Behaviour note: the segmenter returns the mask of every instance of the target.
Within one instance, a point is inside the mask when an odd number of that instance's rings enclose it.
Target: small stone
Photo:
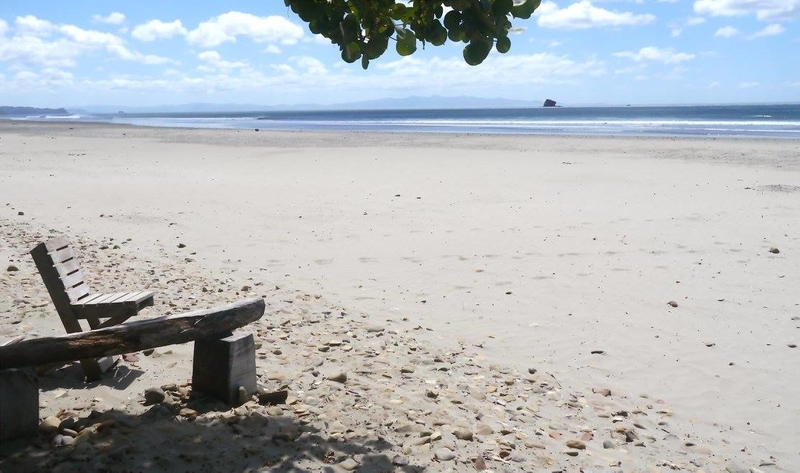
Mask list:
[[[347,379],[347,374],[344,372],[339,371],[341,372],[335,372],[330,375],[327,376],[326,379],[332,381],[340,383],[345,383]]]
[[[349,471],[353,471],[354,470],[360,466],[358,462],[351,458],[349,458],[339,463],[338,466],[339,466],[345,470]]]
[[[247,389],[243,386],[239,386],[238,391],[238,400],[239,404],[243,404],[250,400],[252,396],[248,393]]]
[[[184,248],[187,246],[183,243],[178,243],[177,247],[180,248]]]
[[[429,389],[427,390],[426,391],[426,397],[433,399],[434,399],[438,398],[439,394],[438,392],[434,390]]]
[[[385,329],[383,327],[375,325],[371,325],[366,327],[366,331],[369,333],[376,333],[383,332]]]
[[[487,467],[484,459],[480,456],[479,456],[475,459],[474,464],[474,466],[477,471],[482,471],[486,470]]]
[[[280,407],[276,406],[271,406],[266,409],[267,415],[275,417],[283,415],[283,411]]]
[[[195,410],[190,408],[181,408],[179,412],[179,416],[189,419],[193,419],[197,417],[199,413]]]
[[[494,431],[489,425],[485,424],[479,424],[475,432],[476,433],[480,435],[489,435],[493,433],[494,433]]]
[[[58,417],[53,416],[49,416],[42,421],[39,426],[39,430],[43,433],[48,435],[57,433],[58,432],[61,421]]]
[[[779,254],[780,252],[779,248],[773,247],[769,249],[769,252],[773,254]]]
[[[532,375],[537,373],[537,369],[532,367],[530,368],[528,368],[528,373]]]
[[[400,455],[395,455],[392,460],[392,464],[396,466],[406,466],[409,464],[409,460],[407,457]]]
[[[18,211],[18,215],[17,213],[18,216],[23,216],[24,214],[24,212],[22,211]]]
[[[453,451],[445,447],[436,450],[435,455],[436,459],[443,461],[447,461],[455,459],[456,455]]]
[[[12,264],[7,267],[7,271],[10,272],[14,272],[19,271],[19,268],[16,266]]]
[[[570,440],[566,442],[567,447],[574,449],[582,450],[586,448],[586,447],[585,443],[579,440]]]
[[[453,430],[453,434],[457,439],[469,441],[473,440],[473,432],[466,428],[457,428]]]
[[[678,303],[676,301],[672,300],[667,303],[668,305],[674,308],[676,308],[678,307]]]
[[[144,395],[146,405],[150,405],[160,403],[164,401],[166,396],[165,392],[161,388],[153,387],[145,390]]]
[[[593,388],[592,390],[594,393],[599,394],[606,397],[611,396],[611,392],[610,389],[606,388]]]
[[[603,448],[606,449],[611,449],[615,448],[615,445],[613,441],[609,440],[605,440],[603,443]]]
[[[400,371],[403,373],[407,374],[414,373],[415,369],[416,368],[412,365],[405,365],[407,366],[403,366]]]

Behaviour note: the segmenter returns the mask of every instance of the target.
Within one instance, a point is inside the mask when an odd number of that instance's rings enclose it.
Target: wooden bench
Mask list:
[[[89,329],[99,329],[122,323],[139,312],[142,308],[153,305],[154,292],[142,291],[121,292],[110,294],[99,294],[91,292],[74,251],[65,237],[61,236],[38,244],[30,253],[34,261],[67,333],[75,333],[85,331],[78,320],[86,320]],[[102,373],[115,362],[114,358],[80,360],[88,381],[98,380]]]
[[[221,307],[177,315],[145,319],[93,330],[54,337],[46,337],[21,341],[0,346],[0,440],[35,435],[37,431],[39,415],[38,392],[38,379],[31,367],[46,364],[117,355],[175,344],[195,341],[192,380],[192,391],[205,392],[231,405],[238,405],[240,387],[252,395],[256,390],[255,346],[252,333],[233,334],[233,330],[257,320],[263,315],[265,307],[264,299],[252,298]]]

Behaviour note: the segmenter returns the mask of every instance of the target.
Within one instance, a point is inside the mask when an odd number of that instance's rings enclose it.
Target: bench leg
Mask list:
[[[203,392],[231,405],[239,405],[239,386],[244,387],[249,394],[255,394],[256,387],[255,347],[252,333],[238,333],[219,339],[212,339],[196,340],[194,348],[192,386],[194,390]]]
[[[0,371],[0,441],[36,435],[38,431],[39,415],[39,404],[38,379],[33,369],[8,369]]]

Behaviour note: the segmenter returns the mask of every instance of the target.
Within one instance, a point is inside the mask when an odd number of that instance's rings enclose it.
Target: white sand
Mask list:
[[[800,142],[789,140],[746,140],[367,134],[266,133],[0,122],[0,220],[6,229],[0,243],[0,256],[30,271],[25,246],[51,229],[82,241],[89,252],[103,242],[131,240],[113,260],[141,274],[154,265],[183,274],[182,290],[170,293],[176,308],[190,308],[203,281],[229,277],[228,287],[249,281],[310,295],[421,340],[432,352],[466,346],[473,362],[525,374],[530,367],[552,374],[566,391],[585,394],[600,386],[633,404],[665,404],[672,412],[669,431],[682,432],[679,443],[650,445],[646,456],[631,448],[620,468],[625,471],[671,471],[668,462],[690,471],[748,471],[800,471],[800,349],[789,347],[800,342]],[[492,469],[517,471],[575,465],[614,464],[590,447],[586,456],[558,456],[556,463],[509,463],[486,464]],[[13,336],[19,307],[0,307],[0,335]],[[168,369],[147,380],[154,370],[144,370],[144,387],[171,382]],[[32,326],[39,332],[61,330],[53,310],[52,317]],[[4,298],[13,299],[15,275],[2,274]],[[689,440],[709,447],[699,461],[684,445]],[[598,425],[591,426],[598,445],[603,443]],[[454,463],[455,469],[474,469],[470,463]],[[319,310],[312,296],[306,312]],[[300,361],[286,358],[287,372]],[[364,360],[352,357],[350,370]],[[176,359],[190,352],[179,346]],[[410,459],[426,457],[415,449]],[[32,284],[24,290],[45,292]]]

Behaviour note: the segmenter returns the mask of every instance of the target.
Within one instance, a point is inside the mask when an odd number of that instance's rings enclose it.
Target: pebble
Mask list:
[[[473,433],[471,430],[464,428],[457,428],[453,430],[453,434],[457,439],[469,441],[473,440]]]
[[[676,301],[672,300],[667,303],[668,305],[674,308],[678,307],[678,303]]]
[[[456,455],[453,451],[448,448],[444,447],[436,450],[435,455],[436,459],[443,461],[447,461],[455,459]]]
[[[58,417],[53,416],[49,416],[44,419],[39,426],[40,433],[48,434],[54,434],[58,432],[61,421]]]
[[[611,449],[615,448],[615,445],[613,441],[609,440],[605,440],[603,443],[603,448],[606,449]]]
[[[574,449],[582,450],[586,448],[586,447],[585,443],[579,440],[570,440],[566,442],[567,447]]]
[[[409,464],[409,460],[407,457],[400,455],[395,455],[392,460],[392,464],[396,466],[406,466]]]
[[[345,470],[350,471],[354,470],[359,467],[359,463],[354,460],[355,459],[349,458],[339,463],[339,466]]]
[[[239,386],[238,391],[238,400],[239,404],[243,404],[250,400],[252,396],[248,393],[247,389],[243,386]]]
[[[769,252],[775,254],[779,254],[780,252],[779,248],[773,247],[769,249]]]
[[[415,369],[415,366],[411,365],[406,365],[402,367],[400,371],[403,373],[407,374],[414,373]]]
[[[7,271],[10,272],[20,271],[18,270],[20,269],[16,266],[12,264],[7,267]]]
[[[326,377],[327,380],[336,382],[341,383],[345,383],[347,379],[347,375],[345,372],[339,371],[331,374]]]
[[[164,401],[166,394],[162,389],[157,387],[153,387],[145,390],[144,395],[146,405],[156,404]]]

